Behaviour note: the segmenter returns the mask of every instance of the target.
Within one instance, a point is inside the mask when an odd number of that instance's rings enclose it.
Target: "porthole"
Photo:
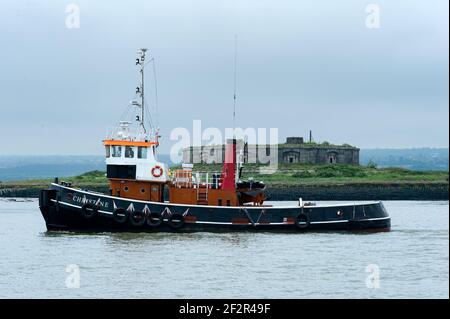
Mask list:
[[[141,193],[145,193],[146,192],[145,188],[141,188],[140,191]]]
[[[130,191],[129,190],[129,187],[127,186],[126,186],[122,189],[126,192]]]
[[[344,212],[342,210],[338,210],[337,212],[337,216],[341,216],[340,217],[344,215]]]

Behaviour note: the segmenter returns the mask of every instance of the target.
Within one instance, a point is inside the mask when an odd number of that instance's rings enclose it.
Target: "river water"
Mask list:
[[[318,233],[292,234],[244,232],[240,233],[150,234],[119,234],[105,233],[93,234],[47,233],[35,199],[4,199],[0,200],[0,298],[238,298],[449,298],[449,201],[386,201],[385,205],[392,218],[392,231],[387,233]]]

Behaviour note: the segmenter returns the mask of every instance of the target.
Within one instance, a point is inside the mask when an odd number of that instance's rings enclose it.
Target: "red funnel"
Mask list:
[[[235,180],[236,166],[236,138],[231,140],[227,140],[225,151],[225,160],[223,166],[221,177],[222,181],[222,189],[231,190],[235,190],[236,186]]]

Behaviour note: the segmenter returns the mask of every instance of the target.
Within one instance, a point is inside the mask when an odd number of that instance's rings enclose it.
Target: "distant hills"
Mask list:
[[[104,158],[101,156],[0,156],[0,181],[47,178],[59,176],[64,177],[78,175],[90,170],[105,170]]]
[[[419,170],[423,171],[430,170],[437,171],[435,170],[445,171],[449,170],[449,148],[415,148],[411,149],[362,149],[360,152],[360,165],[366,165],[370,162],[374,162],[380,167],[400,167],[415,170]]]
[[[94,156],[0,156],[0,181],[48,178],[57,177],[67,177],[81,174],[88,171],[97,170],[105,170],[104,156]],[[417,148],[415,149],[362,149],[360,153],[360,161],[361,165],[366,165],[370,162],[376,163],[378,167],[398,167],[407,168],[413,170],[436,170],[449,171],[449,148]],[[160,160],[170,163],[170,157],[167,155],[159,155]]]

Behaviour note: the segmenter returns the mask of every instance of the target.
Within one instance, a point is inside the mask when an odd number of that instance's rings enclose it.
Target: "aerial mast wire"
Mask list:
[[[233,138],[235,133],[236,119],[236,105],[237,93],[236,95],[237,87],[237,34],[235,34],[234,41],[234,86],[233,105]]]
[[[154,58],[152,58],[153,66],[154,85],[155,95],[155,104],[156,122],[156,126],[160,125],[159,124],[159,115],[158,96],[158,87],[157,82],[156,67]]]
[[[145,48],[141,48],[139,52],[140,56],[140,60],[139,57],[136,62],[136,64],[138,64],[142,67],[140,68],[141,78],[141,85],[140,89],[141,103],[141,125],[144,130],[144,133],[146,133],[145,124],[144,125],[145,106],[144,85],[144,78],[145,56],[147,50],[149,50]]]
[[[237,89],[237,44],[238,46],[237,39],[237,34],[235,34],[234,41],[234,81],[233,108],[233,145],[236,141],[236,131],[235,133],[236,125],[236,111]],[[236,153],[237,157],[232,160],[235,161],[235,185],[240,178],[241,174],[241,158],[242,154],[237,155]],[[232,147],[236,148],[236,144]]]

